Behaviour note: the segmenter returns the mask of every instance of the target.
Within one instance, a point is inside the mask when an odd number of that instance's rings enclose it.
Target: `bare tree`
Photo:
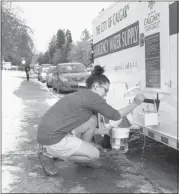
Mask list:
[[[32,37],[33,32],[30,27],[25,24],[25,22],[18,18],[17,14],[12,10],[12,3],[10,2],[3,2],[2,7],[2,23],[1,21],[2,27],[2,31],[1,29],[2,37],[2,55],[5,60],[9,60],[14,63],[18,63],[18,65],[21,58],[26,58],[26,62],[30,62],[34,51],[34,46],[33,41],[31,35]]]

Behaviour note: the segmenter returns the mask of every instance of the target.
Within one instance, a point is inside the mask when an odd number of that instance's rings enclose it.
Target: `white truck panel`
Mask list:
[[[169,13],[168,2],[156,3],[155,10],[149,11],[150,9],[147,2],[135,3],[137,2],[121,2],[116,4],[107,11],[109,13],[103,13],[101,17],[93,22],[93,32],[94,48],[96,55],[95,64],[102,64],[106,67],[108,74],[112,74],[111,78],[113,82],[120,81],[127,82],[130,88],[130,85],[134,86],[140,82],[141,86],[141,89],[147,92],[170,93],[170,89],[167,84],[170,82],[169,55],[169,19],[168,15]],[[102,25],[105,21],[109,21],[109,18],[115,18],[115,13],[121,9],[126,9],[126,17],[124,18],[118,23],[104,30]],[[154,19],[156,28],[151,29],[151,26],[145,21],[149,20],[150,16],[158,19]],[[146,49],[144,49],[144,45],[140,47],[141,41],[141,37],[143,33],[146,38],[148,45]],[[158,49],[159,45],[159,51],[156,56],[150,50]],[[101,31],[99,35],[96,29],[101,25]],[[148,49],[148,56],[144,53]],[[148,69],[144,66],[148,62]],[[157,72],[156,66],[160,67]],[[155,34],[159,32],[161,34]],[[152,44],[156,42],[156,45]],[[152,62],[155,65],[151,65]],[[146,81],[146,76],[148,77]]]
[[[159,125],[151,126],[144,126],[141,114],[143,111],[156,112],[156,105],[154,104],[144,103],[132,112],[128,117],[132,123],[142,126],[141,132],[145,135],[149,136],[176,149],[178,148],[179,143],[177,140],[177,69],[178,64],[177,59],[177,48],[179,44],[179,39],[177,33],[171,35],[169,27],[169,14],[169,2],[117,2],[112,5],[93,21],[93,33],[95,65],[99,64],[105,66],[106,74],[110,79],[111,83],[111,87],[106,100],[112,106],[117,109],[123,108],[130,102],[123,96],[126,90],[136,85],[140,87],[144,93],[146,98],[152,99],[156,99],[157,92],[160,100],[159,112]],[[116,14],[119,17],[116,19]]]

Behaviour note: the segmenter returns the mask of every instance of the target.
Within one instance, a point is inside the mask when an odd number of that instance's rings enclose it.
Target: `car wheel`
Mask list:
[[[48,83],[47,81],[46,85],[49,89],[50,87]]]
[[[52,87],[55,92],[56,90],[56,89],[53,85]]]
[[[54,92],[54,83],[52,79],[52,88]]]
[[[60,81],[58,85],[58,93],[63,93],[62,86],[62,82]]]
[[[62,92],[61,87],[59,84],[57,87],[57,93],[61,94],[60,93]]]

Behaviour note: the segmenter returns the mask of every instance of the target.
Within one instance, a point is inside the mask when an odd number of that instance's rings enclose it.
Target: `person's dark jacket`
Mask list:
[[[37,136],[37,140],[39,144],[46,145],[50,145],[55,144],[59,142],[71,131],[85,122],[95,113],[99,113],[105,117],[110,120],[117,120],[121,119],[119,112],[106,103],[106,101],[96,93],[90,90],[84,89],[84,90],[70,94],[61,99],[48,110],[42,118],[38,128]]]
[[[25,69],[26,72],[29,72],[30,70],[30,66],[26,66]]]

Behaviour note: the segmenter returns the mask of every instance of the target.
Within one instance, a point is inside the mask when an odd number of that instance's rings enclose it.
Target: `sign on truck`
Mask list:
[[[179,21],[179,2],[160,2],[150,1],[148,2],[118,2],[114,3],[100,14],[93,22],[94,65],[105,65],[106,75],[110,78],[111,84],[110,91],[106,100],[112,106],[119,109],[130,103],[129,99],[124,96],[128,89],[138,86],[144,93],[146,98],[145,102],[131,113],[128,117],[132,124],[140,126],[140,132],[156,140],[176,149],[178,149],[179,145],[177,129],[177,88],[178,54],[179,39],[178,35],[179,31],[178,27]]]

